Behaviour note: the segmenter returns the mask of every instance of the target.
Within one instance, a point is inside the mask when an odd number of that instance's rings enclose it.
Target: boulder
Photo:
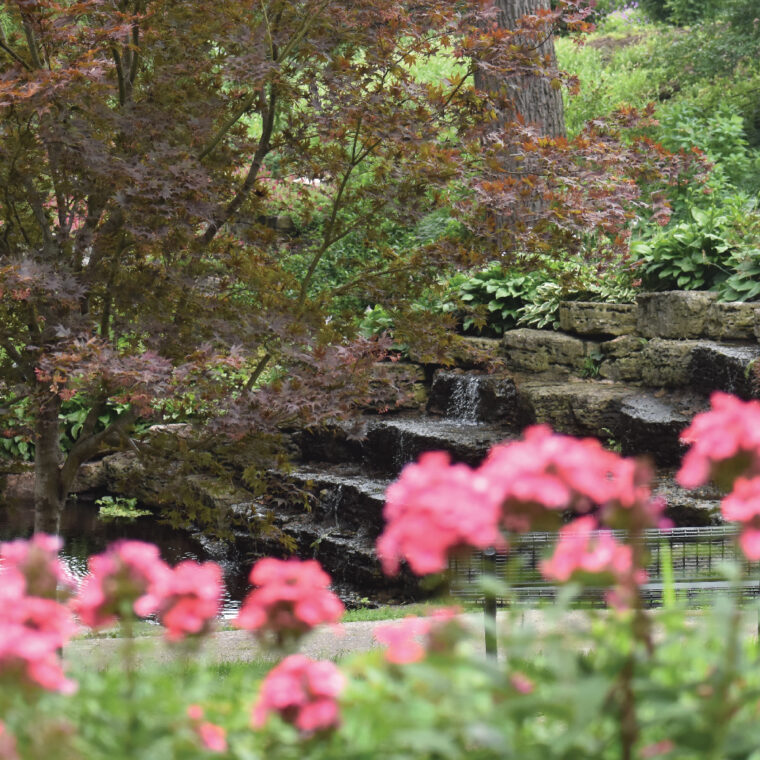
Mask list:
[[[646,455],[651,456],[658,465],[674,465],[679,463],[685,450],[679,439],[680,433],[688,425],[695,414],[706,409],[708,405],[705,397],[691,393],[671,394],[667,397],[662,397],[646,392],[641,392],[625,399],[622,404],[615,436],[620,445],[623,454],[627,456]]]
[[[552,383],[530,382],[519,385],[525,409],[525,424],[546,423],[559,432],[575,435],[590,435],[605,439],[613,435],[618,426],[620,406],[625,398],[637,392],[637,389],[627,386],[590,380],[583,381]]]
[[[636,306],[632,304],[626,304],[566,301],[559,304],[559,319],[561,329],[566,332],[587,335],[609,335],[618,336],[636,333]]]
[[[598,343],[547,330],[521,328],[505,332],[502,341],[510,368],[532,372],[540,372],[557,369],[582,371],[593,353],[598,350]]]
[[[468,372],[439,370],[435,374],[431,388],[427,408],[429,412],[465,422],[512,422],[516,420],[518,412],[517,406],[518,396],[514,381],[510,375],[491,375]]]
[[[755,304],[740,302],[714,302],[709,307],[704,329],[704,336],[718,340],[753,340],[755,336]]]
[[[643,370],[643,353],[647,340],[633,335],[625,335],[600,343],[599,350],[602,358],[599,368],[599,377],[606,379],[622,382],[640,382]]]
[[[688,339],[701,337],[704,333],[709,308],[716,300],[717,294],[711,292],[695,291],[668,291],[653,293],[641,293],[637,299],[637,332],[645,337]]]
[[[754,366],[760,356],[760,346],[754,345],[734,346],[704,341],[692,353],[689,370],[693,387],[705,393],[720,390],[747,399],[757,396]]]
[[[642,372],[641,379],[644,384],[651,387],[682,387],[690,384],[690,364],[692,353],[702,342],[694,340],[666,340],[658,338],[653,338],[647,344],[643,351],[642,360]]]

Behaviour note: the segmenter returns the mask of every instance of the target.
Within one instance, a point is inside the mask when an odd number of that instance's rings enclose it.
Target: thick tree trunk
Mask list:
[[[535,127],[540,135],[553,138],[566,137],[563,103],[560,89],[553,87],[551,77],[538,74],[518,74],[498,80],[475,69],[475,84],[479,88],[504,97],[505,105],[498,110],[497,129],[521,119],[528,126]],[[534,180],[528,185],[533,191],[512,212],[506,211],[492,214],[493,233],[497,246],[502,249],[511,247],[512,231],[525,226],[542,215],[547,205],[539,182]],[[540,158],[526,153],[520,146],[521,140],[518,136],[514,145],[510,144],[508,135],[502,135],[504,146],[499,159],[506,175],[536,177],[542,173]],[[499,11],[499,25],[506,29],[516,29],[521,18],[549,8],[550,0],[493,0]],[[556,69],[556,57],[554,49],[553,36],[549,34],[538,43],[535,39],[526,39],[523,44],[530,49],[534,48],[540,60],[549,62],[548,69]]]
[[[60,435],[59,422],[60,398],[54,394],[40,398],[35,428],[34,495],[35,518],[34,525],[35,532],[58,534],[60,526],[60,520],[67,494],[61,480],[62,453],[60,447]]]
[[[537,126],[542,134],[549,137],[561,137],[566,135],[563,105],[561,91],[551,86],[551,82],[547,77],[528,75],[515,76],[505,81],[495,81],[476,71],[475,79],[476,85],[482,89],[497,91],[504,87],[514,109],[502,114],[500,120],[502,124],[513,121],[518,114],[529,124]],[[495,4],[499,9],[499,25],[506,29],[515,29],[520,18],[549,8],[549,0],[495,0]],[[536,49],[540,57],[544,58],[548,56],[552,67],[556,66],[556,57],[554,49],[553,37],[549,35]]]

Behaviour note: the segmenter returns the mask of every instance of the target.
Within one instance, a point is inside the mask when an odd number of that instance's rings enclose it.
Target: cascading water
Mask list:
[[[445,416],[463,422],[474,424],[480,423],[481,391],[480,382],[481,376],[468,373],[454,376],[451,390],[445,412]]]

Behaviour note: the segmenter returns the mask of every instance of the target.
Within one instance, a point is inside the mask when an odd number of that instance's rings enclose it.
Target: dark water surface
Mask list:
[[[104,551],[109,544],[120,539],[133,539],[152,543],[158,546],[163,559],[172,566],[185,559],[200,561],[213,560],[220,564],[224,572],[226,589],[221,618],[232,618],[249,588],[248,574],[255,558],[240,557],[235,548],[224,542],[208,538],[203,535],[161,524],[152,516],[139,517],[133,520],[119,519],[100,520],[98,515],[99,507],[91,500],[81,498],[69,502],[63,514],[61,532],[64,543],[62,559],[69,572],[77,579],[83,578],[87,571],[88,556]],[[32,536],[33,528],[33,508],[27,503],[0,503],[0,541]]]

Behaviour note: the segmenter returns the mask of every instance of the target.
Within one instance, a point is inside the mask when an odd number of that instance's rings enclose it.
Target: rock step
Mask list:
[[[493,444],[516,437],[515,427],[508,424],[484,424],[431,416],[399,415],[367,419],[364,438],[360,440],[349,439],[347,428],[339,426],[303,435],[298,440],[304,462],[348,463],[364,467],[365,477],[367,472],[395,476],[404,465],[417,459],[422,452],[433,450],[444,450],[449,452],[453,460],[477,466]],[[516,394],[512,402],[513,416],[517,414],[519,400]]]
[[[537,373],[552,371],[556,374],[599,377],[618,382],[633,383],[652,388],[692,388],[705,393],[720,390],[748,399],[758,395],[752,383],[752,366],[760,357],[760,347],[757,343],[729,344],[700,339],[673,340],[656,337],[649,339],[632,335],[622,335],[609,340],[595,340],[545,330],[517,329],[505,333],[502,342],[508,365],[513,371]]]
[[[312,463],[295,468],[287,474],[287,478],[313,495],[310,517],[311,522],[335,536],[344,535],[355,538],[364,537],[372,542],[383,528],[382,513],[386,489],[391,482],[391,478],[373,478],[357,467],[346,464],[337,466],[329,463]]]
[[[660,465],[676,464],[685,450],[678,440],[680,433],[689,423],[694,414],[707,408],[708,402],[704,395],[687,391],[675,391],[667,395],[624,384],[601,381],[570,378],[564,381],[528,379],[518,383],[522,407],[522,419],[525,424],[546,423],[558,432],[573,435],[596,437],[612,446],[618,446],[625,455],[649,455]]]
[[[437,370],[434,375],[429,395],[427,407],[427,411],[464,424],[482,422],[515,425],[519,423],[516,416],[518,393],[514,380],[510,375],[442,370]]]

